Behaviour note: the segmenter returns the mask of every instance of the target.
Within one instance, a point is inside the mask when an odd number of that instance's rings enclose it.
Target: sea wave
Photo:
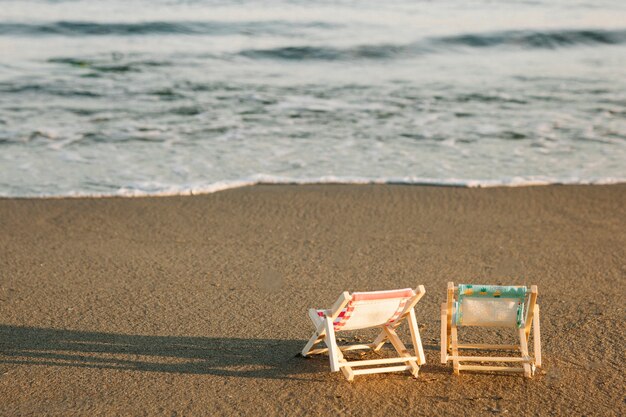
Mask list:
[[[459,179],[453,178],[441,179],[414,177],[396,177],[382,178],[326,176],[311,178],[294,178],[259,174],[249,178],[229,181],[220,181],[200,186],[178,186],[150,184],[150,191],[139,187],[122,187],[113,192],[92,192],[78,191],[61,194],[30,194],[17,196],[21,198],[96,198],[119,197],[161,197],[202,195],[244,187],[262,185],[394,185],[472,188],[519,187],[557,185],[601,185],[626,184],[626,178],[611,177],[590,179],[535,177],[514,177],[497,180]],[[0,198],[15,198],[16,196],[0,193]]]
[[[609,44],[607,45],[626,43],[626,30],[575,30],[539,31],[530,31],[526,30],[516,31],[509,31],[481,34],[468,34],[456,36],[444,37],[434,40],[443,44],[450,45],[459,45],[473,47],[516,46],[528,48],[555,48],[567,46],[580,45]]]
[[[43,36],[50,35],[73,36],[104,36],[169,35],[221,35],[244,34],[248,35],[273,34],[287,34],[300,29],[318,28],[327,29],[334,29],[339,25],[323,22],[299,22],[277,21],[254,21],[232,22],[208,21],[155,21],[122,23],[116,22],[66,21],[29,23],[13,22],[0,22],[0,35],[27,36]]]
[[[265,49],[248,49],[241,51],[240,55],[250,58],[262,58],[292,60],[341,60],[364,59],[383,59],[409,57],[430,53],[443,52],[463,48],[490,48],[501,47],[525,49],[552,49],[577,46],[606,45],[620,45],[626,43],[626,29],[622,30],[574,30],[540,31],[518,30],[485,33],[465,34],[452,36],[434,37],[406,44],[395,44],[361,45],[345,48],[306,45],[281,47]]]

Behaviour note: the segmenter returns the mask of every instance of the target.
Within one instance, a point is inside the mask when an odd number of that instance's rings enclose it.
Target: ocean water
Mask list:
[[[447,0],[435,1],[401,0],[382,1],[248,0],[0,0],[0,196],[141,195],[209,192],[238,185],[259,182],[398,182],[479,186],[548,183],[606,183],[626,181],[626,3],[622,0]]]

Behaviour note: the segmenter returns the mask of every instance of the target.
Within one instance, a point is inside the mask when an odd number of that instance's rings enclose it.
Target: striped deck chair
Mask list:
[[[386,291],[343,293],[330,310],[309,309],[309,316],[315,327],[315,332],[301,352],[304,357],[328,352],[332,372],[341,371],[348,380],[352,381],[355,375],[403,371],[408,370],[414,377],[418,376],[419,366],[426,363],[413,307],[425,293],[424,285],[420,285],[417,290],[407,289]],[[368,328],[380,328],[381,332],[372,343],[342,346],[338,346],[335,333],[352,330],[366,329]],[[380,359],[347,361],[341,353],[350,350],[370,349],[378,352],[388,340],[398,353],[398,357]],[[408,324],[415,354],[410,353],[398,336],[395,329],[406,320]],[[314,348],[323,341],[327,348]],[[395,364],[402,363],[402,365],[380,367],[380,365]]]
[[[537,287],[533,285],[529,290],[522,286],[468,285],[460,284],[455,288],[454,283],[448,282],[447,301],[441,305],[441,363],[446,364],[452,360],[454,373],[459,374],[461,370],[523,373],[525,377],[532,377],[536,367],[541,367],[541,350],[539,316],[539,307],[536,303]],[[516,332],[519,344],[510,345],[478,344],[458,344],[457,328],[466,326],[495,327],[510,328]],[[519,352],[519,356],[464,356],[458,352],[462,349],[513,351]],[[521,364],[521,366],[495,366],[464,364],[461,362],[476,362],[489,363],[500,362]],[[529,339],[533,327],[533,355],[529,354]]]

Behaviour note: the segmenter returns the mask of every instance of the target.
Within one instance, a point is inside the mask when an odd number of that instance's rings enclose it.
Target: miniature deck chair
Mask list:
[[[414,377],[418,377],[419,365],[426,363],[414,310],[415,305],[425,293],[424,285],[420,285],[417,290],[407,289],[386,291],[343,293],[330,310],[309,309],[309,316],[315,327],[315,332],[302,351],[303,357],[328,352],[332,373],[341,370],[348,380],[352,381],[355,375],[403,371],[408,370]],[[339,332],[379,327],[382,331],[372,343],[343,346],[338,346],[335,335]],[[352,350],[368,349],[379,351],[386,341],[390,342],[400,357],[367,360],[347,361],[341,352]],[[398,336],[395,329],[406,319],[407,319],[415,355],[409,352]],[[327,347],[315,349],[313,348],[323,341]],[[403,363],[399,366],[378,367],[378,365],[394,364]]]
[[[536,367],[541,367],[541,356],[539,314],[539,307],[536,303],[537,287],[532,285],[529,292],[526,287],[518,286],[467,285],[460,284],[457,288],[449,281],[447,291],[447,302],[441,305],[441,362],[445,364],[452,360],[455,375],[463,370],[484,371],[519,372],[530,378],[534,373]],[[457,329],[462,326],[501,327],[515,329],[520,345],[458,344]],[[464,356],[459,353],[459,349],[498,350],[520,351],[520,356]],[[504,366],[469,365],[460,362],[506,362],[521,363],[522,367]],[[528,345],[531,328],[533,325],[533,356],[529,355]]]

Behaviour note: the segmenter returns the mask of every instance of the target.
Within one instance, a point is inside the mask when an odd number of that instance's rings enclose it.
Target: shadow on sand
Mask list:
[[[301,340],[286,340],[161,336],[147,336],[51,329],[0,325],[0,364],[15,364],[61,366],[189,374],[207,374],[221,376],[284,379],[315,379],[315,374],[327,371],[328,361],[309,361],[295,355],[306,342]]]

